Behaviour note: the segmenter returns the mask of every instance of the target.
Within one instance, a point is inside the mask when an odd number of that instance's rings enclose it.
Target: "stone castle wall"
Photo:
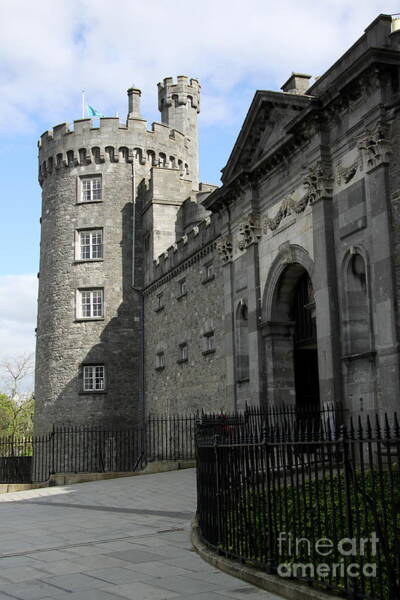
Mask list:
[[[224,299],[224,288],[222,268],[216,245],[219,234],[219,224],[217,219],[209,219],[193,229],[160,257],[154,267],[154,282],[145,290],[145,387],[146,407],[147,413],[156,412],[187,413],[197,410],[232,410],[233,406],[227,392],[225,376],[226,366]],[[212,331],[214,335],[214,351],[207,351],[206,338]],[[187,360],[181,360],[181,344],[187,344]],[[164,352],[164,368],[157,365],[157,356]],[[206,276],[212,264],[212,276]],[[182,295],[182,283],[184,279],[185,293]]]

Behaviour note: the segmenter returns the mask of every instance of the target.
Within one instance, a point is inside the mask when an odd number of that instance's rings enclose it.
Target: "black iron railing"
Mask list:
[[[281,412],[274,421],[265,418],[260,432],[258,416],[251,424],[242,417],[237,421],[235,415],[219,420],[213,431],[207,418],[198,426],[197,436],[198,517],[200,530],[204,541],[219,552],[285,577],[292,577],[361,599],[386,600],[400,597],[399,577],[400,545],[400,427],[396,416],[359,417],[356,423],[344,415],[315,415],[308,421],[294,410],[287,419]]]
[[[109,429],[94,427],[56,426],[48,434],[24,437],[14,436],[0,437],[0,483],[22,483],[47,481],[53,473],[127,472],[141,470],[147,463],[155,461],[195,460],[195,426],[198,415],[194,415],[150,415],[144,424],[124,430]]]

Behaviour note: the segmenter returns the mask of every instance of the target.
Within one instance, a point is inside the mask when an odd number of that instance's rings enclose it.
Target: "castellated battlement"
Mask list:
[[[93,127],[92,119],[88,118],[74,121],[73,129],[66,123],[55,126],[52,130],[44,132],[39,142],[39,183],[54,171],[64,167],[86,166],[92,163],[99,164],[106,162],[131,162],[135,159],[142,165],[167,167],[178,169],[187,175],[191,170],[191,163],[186,140],[183,134],[164,123],[153,123],[151,130],[147,130],[147,121],[142,119],[128,119],[126,124],[121,124],[118,117],[106,117],[100,119],[100,127]]]
[[[153,280],[157,279],[190,258],[201,250],[206,254],[209,249],[211,244],[216,241],[220,234],[220,230],[219,217],[215,214],[210,214],[179,239],[157,258],[153,262]]]
[[[198,80],[195,78],[189,78],[186,76],[178,76],[175,84],[173,77],[164,78],[163,81],[158,83],[158,90],[159,110],[162,112],[165,106],[182,106],[187,105],[189,100],[191,106],[200,112],[200,91],[201,87]]]

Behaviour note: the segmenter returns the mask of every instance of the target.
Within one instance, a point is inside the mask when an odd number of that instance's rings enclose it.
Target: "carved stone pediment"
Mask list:
[[[221,258],[223,264],[226,264],[232,260],[233,252],[233,244],[232,237],[230,234],[223,237],[217,241],[217,245],[216,247],[219,254]]]
[[[388,162],[391,154],[390,131],[390,127],[385,123],[377,123],[373,129],[366,130],[365,134],[361,138],[358,144],[363,163],[367,171]]]
[[[239,234],[241,238],[238,245],[240,250],[244,250],[249,247],[252,243],[256,243],[260,239],[262,234],[262,230],[260,216],[251,212],[246,218],[240,225],[239,230]]]
[[[305,108],[309,105],[310,97],[299,95],[284,94],[279,92],[258,91],[255,96],[236,144],[224,170],[222,179],[224,183],[231,181],[241,172],[251,170],[271,149],[276,147],[286,135],[285,125],[295,117]]]

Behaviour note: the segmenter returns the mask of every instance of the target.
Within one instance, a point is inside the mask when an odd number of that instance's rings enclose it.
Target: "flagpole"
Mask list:
[[[85,118],[85,90],[82,90],[82,118]]]

